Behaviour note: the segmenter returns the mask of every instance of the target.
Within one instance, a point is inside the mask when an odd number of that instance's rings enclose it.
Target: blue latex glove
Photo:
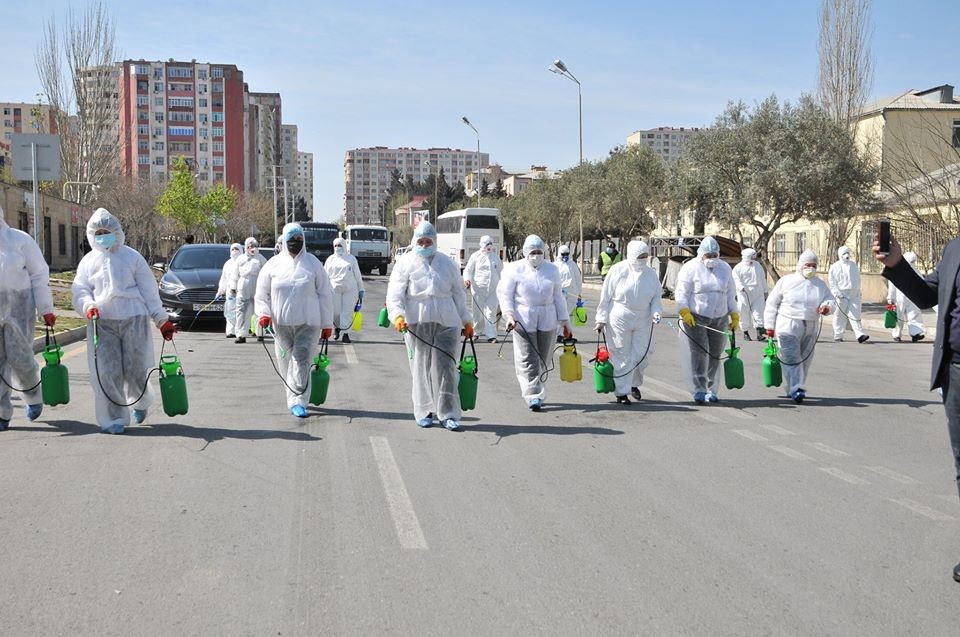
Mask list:
[[[361,290],[359,292],[359,300],[361,304],[364,298],[364,292],[365,291]]]

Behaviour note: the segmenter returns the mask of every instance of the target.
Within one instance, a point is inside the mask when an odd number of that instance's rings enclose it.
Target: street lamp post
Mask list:
[[[438,191],[439,169],[439,163],[437,166],[438,169],[435,174],[435,194],[433,202],[434,206],[434,222],[439,215],[438,210]],[[432,168],[434,167],[432,163],[428,160],[424,160],[423,164]]]
[[[549,71],[567,78],[576,83],[578,90],[578,110],[579,132],[579,163],[583,165],[583,146],[582,123],[582,101],[581,84],[560,59],[556,59],[548,69]],[[583,257],[585,245],[584,244],[583,233],[582,210],[578,210],[579,229],[580,239],[580,254],[579,264],[582,280],[584,277],[584,270]]]
[[[477,207],[479,208],[481,204],[480,201],[480,138],[479,133],[465,115],[460,119],[475,132],[477,136],[477,156],[476,160],[477,164],[477,179],[475,184],[475,188],[477,192]]]

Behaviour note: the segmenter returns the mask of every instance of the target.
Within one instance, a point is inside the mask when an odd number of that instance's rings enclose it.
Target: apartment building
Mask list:
[[[667,163],[675,161],[682,156],[685,143],[692,136],[700,132],[700,128],[689,128],[659,127],[651,129],[636,131],[627,137],[627,145],[646,145]]]
[[[249,93],[248,124],[248,142],[250,150],[248,169],[251,190],[269,190],[274,188],[275,177],[282,177],[282,155],[283,151],[282,138],[282,100],[279,93]]]
[[[392,171],[397,168],[403,176],[411,176],[415,183],[423,181],[431,174],[437,174],[442,167],[446,182],[451,185],[465,182],[467,175],[477,170],[477,161],[482,169],[489,165],[489,154],[463,150],[446,148],[419,149],[403,147],[398,148],[370,147],[349,150],[345,153],[344,164],[345,195],[343,212],[348,223],[378,223],[382,216],[382,207],[386,200],[386,192],[390,185]]]
[[[246,127],[246,89],[242,72],[234,65],[171,61],[154,62],[128,60],[120,63],[121,71],[119,95],[119,134],[123,174],[160,180],[169,179],[171,166],[175,157],[183,157],[196,173],[198,182],[211,184],[221,182],[238,190],[249,189],[250,185],[244,169],[247,162]]]
[[[313,153],[298,151],[297,154],[296,197],[301,197],[305,200],[309,217],[314,219],[313,164]]]

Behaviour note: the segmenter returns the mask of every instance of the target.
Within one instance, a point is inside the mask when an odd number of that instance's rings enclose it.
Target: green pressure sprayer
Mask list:
[[[764,386],[769,387],[779,387],[782,383],[782,368],[779,360],[777,344],[773,338],[768,338],[766,347],[764,351],[764,357],[762,363],[762,377]]]
[[[605,334],[598,333],[598,347],[594,358],[590,360],[594,365],[594,373],[595,389],[597,393],[610,393],[615,391],[614,369],[612,364],[609,359],[609,353],[605,339]],[[601,335],[603,339],[603,345],[600,344]]]
[[[50,406],[54,406],[69,403],[70,399],[68,368],[62,363],[62,348],[57,344],[55,334],[52,337],[53,342],[51,346],[51,330],[48,326],[46,330],[46,341],[44,350],[42,354],[46,364],[41,371],[41,390],[43,403]]]
[[[328,339],[324,339],[321,346],[321,350],[314,359],[310,379],[310,388],[311,386],[309,401],[311,405],[321,405],[325,402],[328,392],[330,380],[330,375],[327,369],[331,362],[328,353],[328,347],[329,343]]]
[[[731,331],[726,333],[730,341],[730,348],[724,351],[728,356],[724,363],[724,374],[725,384],[727,389],[742,389],[744,386],[744,367],[742,359],[738,357],[740,350],[735,344],[735,333]]]
[[[573,314],[574,324],[577,326],[582,326],[587,324],[587,313],[584,306],[584,302],[580,296],[578,296]]]
[[[378,321],[377,323],[379,327],[386,328],[390,327],[391,323],[389,319],[388,310],[386,304],[381,309],[378,316]]]
[[[187,414],[189,407],[185,377],[179,357],[175,355],[160,355],[160,377],[159,381],[163,408],[166,415],[170,417]]]
[[[459,378],[458,389],[462,411],[468,411],[474,409],[476,406],[478,386],[478,362],[473,340],[465,337],[463,342],[459,364],[460,377]],[[468,341],[470,345],[472,353],[470,356],[465,356],[465,351]]]
[[[898,320],[896,309],[896,305],[890,304],[892,305],[887,305],[884,314],[884,327],[888,329],[896,328]]]

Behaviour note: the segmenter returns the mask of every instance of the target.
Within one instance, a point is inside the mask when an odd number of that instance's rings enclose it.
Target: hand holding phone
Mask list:
[[[878,242],[879,246],[878,254],[889,255],[891,242],[890,225],[890,220],[879,220]]]

